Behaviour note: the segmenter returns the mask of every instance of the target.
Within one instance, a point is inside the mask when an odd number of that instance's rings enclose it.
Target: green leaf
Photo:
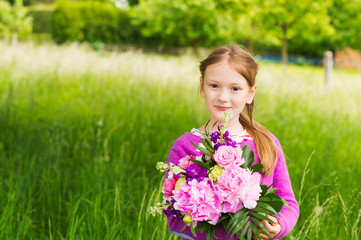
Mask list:
[[[241,217],[244,213],[248,213],[250,211],[248,209],[244,208],[241,209],[232,215],[229,215],[233,218],[237,218]]]
[[[278,194],[274,193],[270,193],[266,195],[264,196],[266,196],[273,199],[279,199],[280,198]]]
[[[261,196],[264,196],[267,192],[267,191],[269,188],[269,186],[265,185],[261,185],[261,187],[262,191]]]
[[[208,155],[204,154],[201,156],[201,158],[202,162],[207,163],[212,160]]]
[[[205,134],[201,133],[200,134],[209,145],[212,146],[212,143],[208,134],[208,133]],[[200,140],[204,140],[201,138],[200,136]]]
[[[246,145],[245,144],[242,148],[243,153],[242,154],[242,158],[246,159],[245,160],[245,163],[240,167],[244,168],[249,168],[251,167],[253,162],[254,162],[254,152]]]
[[[273,188],[269,189],[266,193],[266,195],[272,193],[273,193],[279,188]]]
[[[205,138],[206,143],[207,141],[208,146],[209,146],[213,149],[213,153],[215,151],[213,147],[212,141],[211,140],[209,136],[208,136],[206,137]]]
[[[250,224],[250,227],[247,233],[247,240],[252,240],[252,237],[253,233],[252,235],[253,230],[252,232],[252,225],[254,228],[253,224]]]
[[[266,195],[269,198],[273,200],[269,201],[267,201],[278,213],[281,210],[284,205],[286,205],[288,208],[288,203],[282,198],[278,195],[274,193],[270,193]]]
[[[191,142],[193,146],[195,146],[198,150],[207,155],[211,157],[213,157],[213,153],[212,153],[208,150],[205,148],[201,147],[196,144],[192,142]]]
[[[270,215],[274,215],[274,213],[266,209],[259,207],[257,207],[253,209],[252,210],[258,213],[262,213]]]
[[[205,146],[207,150],[211,152],[213,155],[215,151],[211,145],[210,147],[208,143],[204,141],[200,138],[200,142]]]
[[[255,212],[251,212],[250,215],[258,219],[269,221],[273,222],[270,220],[270,219],[265,216]]]
[[[210,170],[211,166],[210,168],[209,163],[205,163],[194,159],[189,159],[189,161],[191,161],[195,163],[199,166],[208,170]]]
[[[250,224],[250,227],[252,231],[247,233],[249,234],[247,235],[251,235],[251,237],[254,233],[255,236],[256,234],[257,239],[261,239],[259,230],[252,224]],[[265,229],[268,233],[268,230],[263,226],[262,222],[261,224],[263,227],[262,229]],[[253,220],[255,219],[254,217]],[[259,222],[258,219],[257,221]],[[251,233],[253,232],[253,234]]]
[[[231,229],[231,227],[234,223],[238,221],[239,222],[243,219],[248,215],[248,210],[244,208],[240,210],[239,211],[232,215],[231,216],[230,214],[231,218],[228,224],[227,229],[230,229]],[[230,230],[228,232],[229,234]]]
[[[277,212],[269,203],[259,202],[257,206],[261,208],[265,209],[271,212],[272,214],[270,215],[276,215],[277,217]]]
[[[259,201],[266,202],[280,201],[282,200],[272,197],[268,197],[267,195],[265,196],[261,196],[259,199]]]
[[[209,135],[207,129],[209,122],[210,124],[211,119],[210,119],[206,122],[205,127],[205,131],[206,135]]]
[[[216,227],[213,225],[212,226],[206,233],[206,236],[207,240],[213,240],[215,236]]]
[[[182,227],[181,232],[184,231],[187,226],[187,224],[185,224],[183,228]]]
[[[242,233],[240,239],[243,239],[244,238],[246,233],[247,233],[250,223],[251,222],[247,222],[247,223],[242,230]]]
[[[243,232],[245,227],[246,228],[248,223],[248,226],[250,222],[247,220],[249,220],[249,216],[247,216],[247,217],[240,222],[239,222],[235,225],[234,226],[231,231],[232,231],[231,238],[232,240],[232,238],[236,233],[237,232],[241,230],[241,228]]]
[[[191,224],[191,227],[190,227],[193,235],[196,237],[197,237],[195,230],[193,226],[193,224]]]
[[[281,201],[276,201],[272,202],[269,202],[270,205],[274,208],[277,213],[281,211],[281,210],[284,205],[285,204]]]
[[[223,214],[219,220],[218,221],[218,222],[222,222],[227,219],[231,217],[230,216],[229,214]]]
[[[274,181],[271,185],[268,186],[268,190],[269,189],[276,183],[282,180],[276,180],[278,181]]]
[[[263,168],[263,165],[261,164],[256,164],[252,166],[251,165],[250,170],[253,172],[261,172]]]
[[[266,233],[269,234],[269,232],[265,226],[256,218],[254,217],[249,218],[252,220],[250,221],[253,221],[256,225],[260,227],[264,230],[265,230]]]
[[[210,225],[207,221],[203,221],[197,225],[195,229],[195,230],[200,231],[202,232],[207,231],[211,228],[211,223]]]
[[[217,124],[217,120],[213,125],[211,129],[215,128],[213,127]]]
[[[246,215],[248,216],[241,221],[236,221],[229,230],[229,232],[232,232],[231,238],[232,240],[232,238],[236,232],[240,230],[245,224],[249,223],[249,220],[250,216]]]
[[[289,209],[289,205],[288,202],[281,197],[280,198],[281,200],[284,205]]]

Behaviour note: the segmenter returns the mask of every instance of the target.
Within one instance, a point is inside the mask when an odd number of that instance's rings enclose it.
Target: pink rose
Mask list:
[[[243,158],[242,157],[242,151],[241,149],[237,147],[235,148],[231,146],[224,146],[224,145],[219,147],[213,156],[213,158],[219,167],[224,168],[225,168],[234,163],[238,166],[240,166],[245,162]]]
[[[234,164],[232,164],[226,168],[226,169],[220,177],[218,177],[217,188],[218,186],[218,194],[222,197],[223,201],[223,212],[229,212],[234,213],[244,207],[251,209],[255,208],[259,199],[262,190],[260,186],[261,176],[259,173],[253,173],[248,169],[244,169]]]
[[[172,191],[174,190],[176,183],[178,179],[174,173],[172,176],[173,177],[167,177],[169,178],[165,179],[163,187],[163,192],[165,197],[169,197],[174,195],[173,194]]]
[[[215,225],[219,219],[222,213],[222,204],[221,199],[217,192],[212,180],[206,177],[203,181],[199,182],[195,179],[194,179],[186,184],[182,184],[178,189],[174,191],[174,200],[176,201],[174,204],[174,209],[181,211],[181,213],[185,215],[189,215],[193,220],[197,221],[201,221],[210,220],[209,224]]]
[[[179,164],[182,165],[183,168],[185,169],[190,166],[196,163],[193,162],[188,160],[191,159],[195,159],[195,157],[194,156],[190,156],[188,155],[184,157],[179,160]]]

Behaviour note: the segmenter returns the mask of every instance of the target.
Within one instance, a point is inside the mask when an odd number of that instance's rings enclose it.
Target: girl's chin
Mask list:
[[[222,117],[224,115],[218,116],[211,117],[211,118],[210,124],[214,125],[212,124],[216,123],[216,125],[220,125],[223,120]]]

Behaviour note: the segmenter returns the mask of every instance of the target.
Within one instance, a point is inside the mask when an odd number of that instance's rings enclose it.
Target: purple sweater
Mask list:
[[[289,210],[285,205],[279,213],[279,223],[281,227],[281,232],[274,238],[281,238],[287,235],[292,230],[295,225],[299,215],[299,208],[293,192],[286,164],[283,152],[279,142],[275,136],[270,134],[276,145],[277,157],[277,164],[274,170],[270,175],[263,177],[263,185],[270,185],[274,182],[277,181],[272,187],[277,188],[276,193],[281,197],[287,201],[289,205]],[[190,143],[193,142],[197,144],[200,144],[198,133],[192,130],[192,133],[188,132],[177,139],[174,143],[170,151],[167,162],[177,164],[179,159],[185,156],[190,155],[197,156],[202,154]],[[194,237],[189,227],[187,227],[182,231],[184,224],[182,219],[170,216],[168,217],[168,221],[170,232],[175,234],[185,239],[206,240],[206,233],[196,232],[198,237]],[[252,138],[245,138],[234,139],[237,143],[238,146],[248,145],[255,153],[255,164],[259,162],[259,158],[255,144]],[[222,225],[219,225],[216,232],[218,239],[226,240],[230,239],[230,235],[227,236],[225,229]],[[235,235],[232,240],[239,239]]]

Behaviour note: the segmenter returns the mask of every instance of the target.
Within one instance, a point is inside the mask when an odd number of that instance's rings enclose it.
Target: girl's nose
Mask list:
[[[229,99],[228,92],[226,90],[222,89],[219,91],[218,100],[222,102],[227,102]]]

